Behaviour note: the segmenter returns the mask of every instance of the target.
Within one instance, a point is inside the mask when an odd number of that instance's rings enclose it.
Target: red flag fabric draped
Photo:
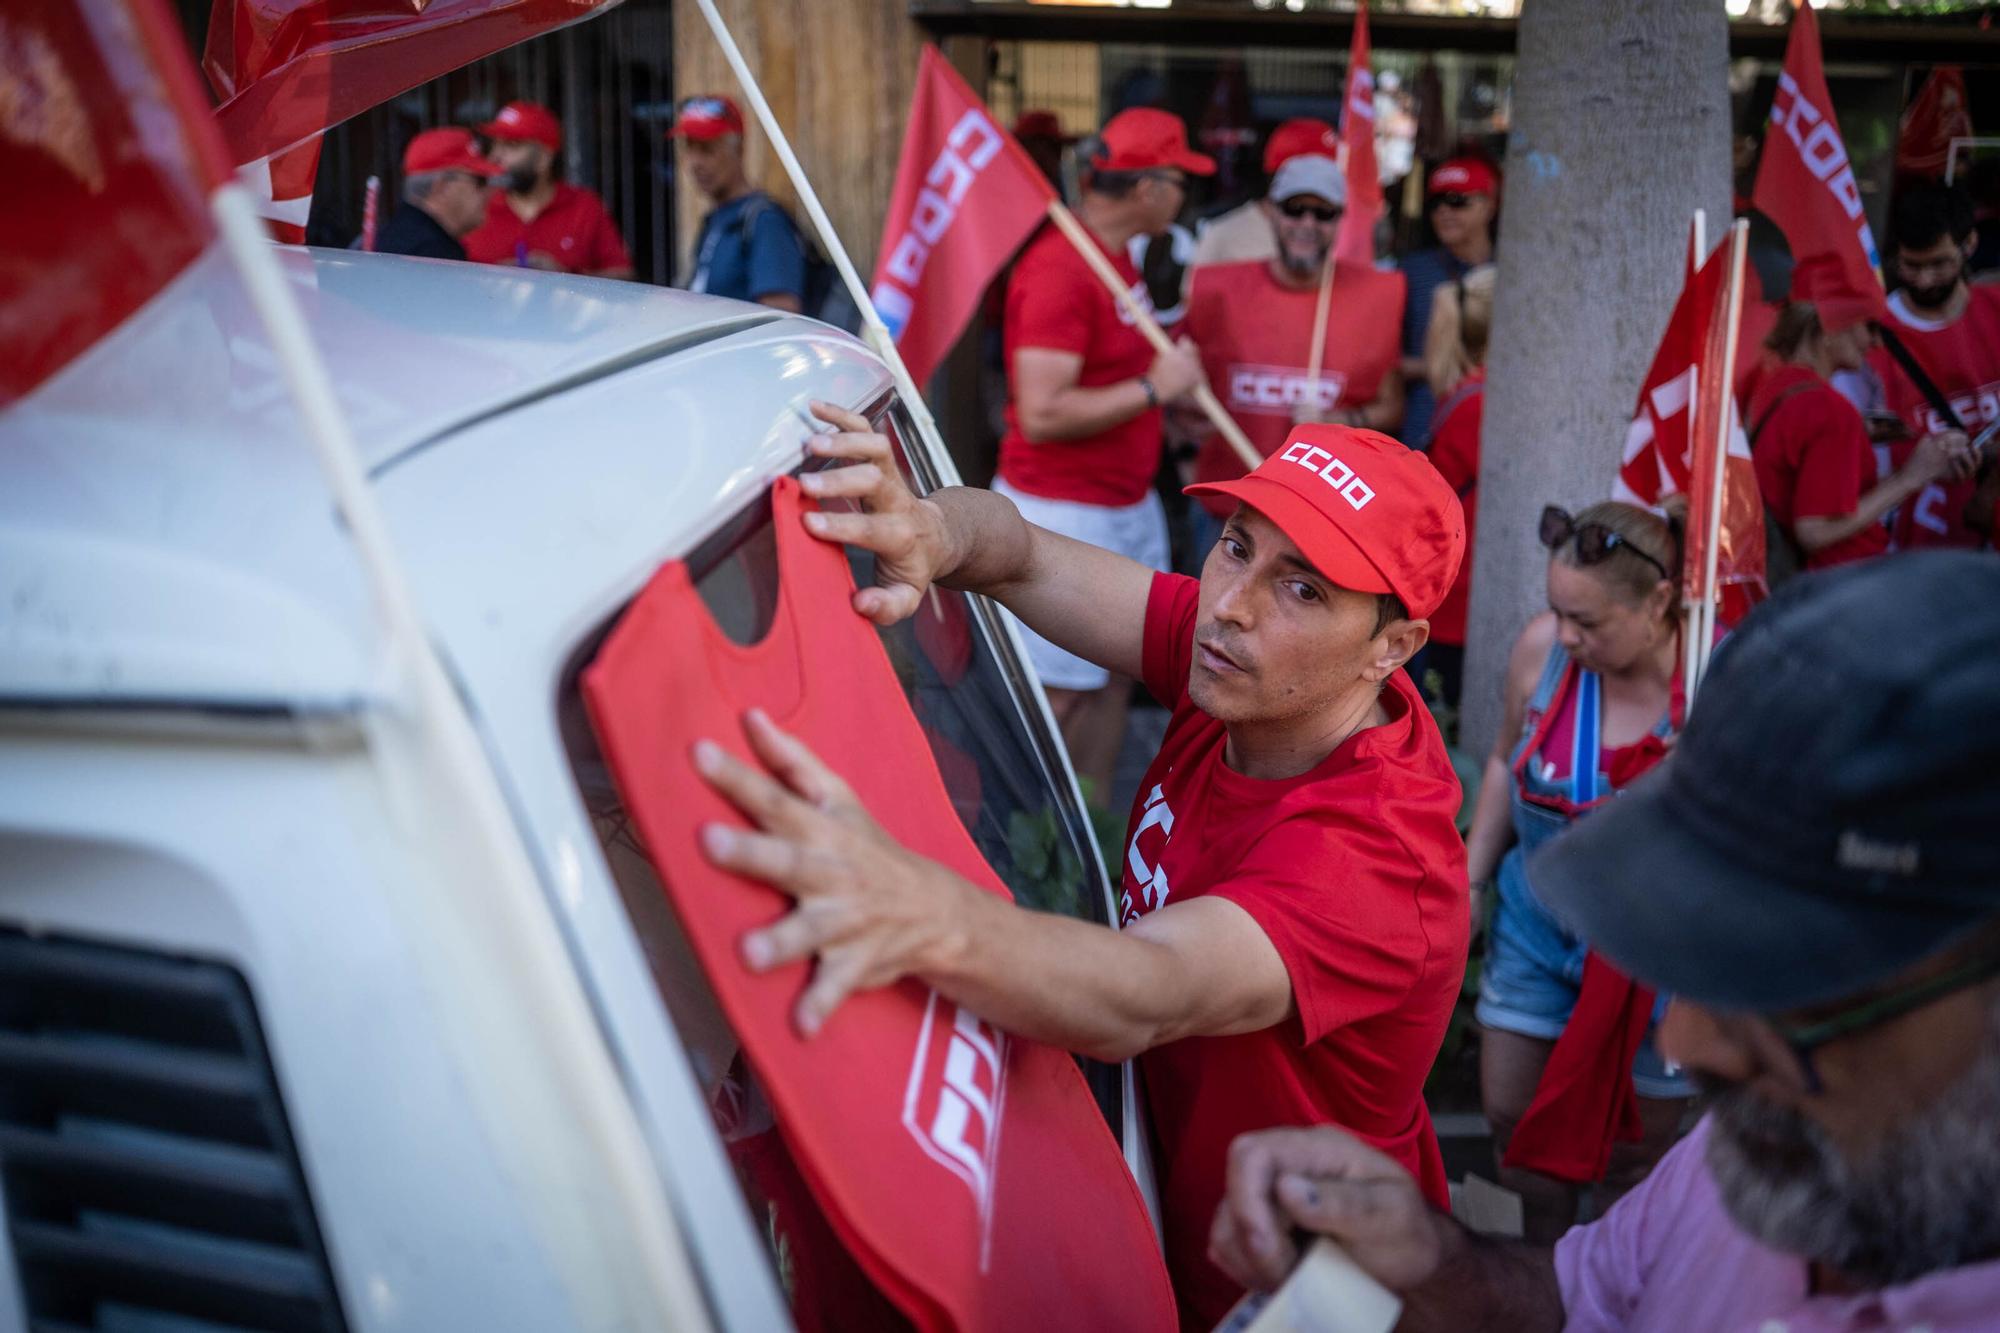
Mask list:
[[[917,383],[926,381],[960,335],[988,285],[1044,217],[1055,192],[1024,150],[1003,130],[935,46],[923,50],[916,89],[871,291],[871,300]]]
[[[1940,66],[1934,68],[1901,119],[1895,154],[1896,175],[1931,179],[1942,176],[1948,167],[1951,140],[1975,136],[1962,67]]]
[[[1384,206],[1375,150],[1374,82],[1366,0],[1356,10],[1340,129],[1341,157],[1348,197],[1335,242],[1336,257],[1340,260],[1372,265],[1375,260],[1374,232]]]
[[[1676,494],[1688,497],[1684,569],[1685,595],[1696,599],[1713,592],[1706,588],[1706,514],[1716,466],[1724,466],[1724,510],[1717,575],[1721,600],[1718,622],[1731,627],[1766,595],[1763,512],[1748,445],[1731,387],[1722,380],[1723,345],[1728,332],[1728,244],[1723,244],[1698,266],[1691,237],[1685,283],[1641,389],[1612,498],[1655,507]],[[1727,458],[1717,457],[1717,422],[1725,412],[1729,420]]]
[[[25,395],[135,313],[207,249],[214,235],[207,198],[230,173],[179,28],[160,0],[12,0],[0,14],[0,179],[7,180],[12,206],[0,208],[0,409]]]
[[[590,16],[617,0],[325,0],[215,0],[204,64],[220,103],[215,113],[233,161],[239,165],[274,159],[334,125],[469,62]],[[278,159],[269,168],[275,187],[286,188],[277,177],[298,171],[299,164]]]
[[[1819,32],[1812,7],[1805,3],[1795,13],[1756,178],[1752,202],[1784,232],[1795,262],[1822,255],[1833,256],[1846,295],[1868,299],[1876,319],[1883,314],[1883,289],[1877,273],[1880,257],[1864,212],[1860,190],[1835,118],[1822,66]]]

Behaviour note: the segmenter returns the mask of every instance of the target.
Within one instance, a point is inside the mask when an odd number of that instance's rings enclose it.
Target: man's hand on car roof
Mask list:
[[[808,452],[834,465],[800,475],[801,490],[819,503],[850,501],[855,509],[808,510],[802,517],[808,532],[823,540],[861,547],[876,554],[876,585],[858,590],[853,601],[855,611],[879,625],[890,625],[913,614],[933,582],[955,565],[946,526],[936,506],[915,496],[903,480],[890,441],[860,415],[817,401],[811,406],[814,415],[839,429],[809,438]]]

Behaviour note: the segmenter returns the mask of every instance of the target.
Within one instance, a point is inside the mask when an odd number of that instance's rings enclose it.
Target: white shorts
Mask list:
[[[1166,570],[1169,557],[1169,540],[1164,508],[1156,492],[1149,491],[1143,499],[1129,506],[1111,507],[1030,495],[996,478],[992,489],[1012,501],[1027,521],[1054,532],[1116,552],[1156,570]],[[1032,665],[1047,688],[1081,691],[1100,689],[1110,682],[1107,669],[1060,648],[1016,619]]]

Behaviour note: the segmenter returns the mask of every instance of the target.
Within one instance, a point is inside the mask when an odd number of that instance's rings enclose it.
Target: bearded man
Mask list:
[[[2000,893],[1992,831],[2000,811],[2000,738],[1980,720],[2000,705],[2000,681],[1983,652],[2000,632],[2000,564],[1970,553],[1932,551],[1796,579],[1746,621],[1719,655],[1673,756],[1608,807],[1548,844],[1532,866],[1539,893],[1611,962],[1676,997],[1657,1034],[1661,1053],[1687,1069],[1712,1097],[1701,1125],[1603,1218],[1542,1247],[1478,1237],[1424,1204],[1406,1172],[1334,1128],[1245,1134],[1232,1146],[1230,1182],[1211,1234],[1212,1255],[1242,1283],[1265,1288],[1282,1279],[1294,1257],[1293,1228],[1329,1235],[1405,1302],[1404,1330],[1625,1330],[1629,1333],[1996,1329],[2000,1320]]]

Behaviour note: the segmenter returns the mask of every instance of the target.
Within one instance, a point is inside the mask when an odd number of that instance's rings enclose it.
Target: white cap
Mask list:
[[[1289,158],[1272,178],[1268,193],[1273,202],[1281,203],[1300,195],[1313,195],[1324,199],[1336,206],[1344,208],[1346,204],[1346,186],[1341,170],[1333,158],[1320,154],[1305,154]]]

